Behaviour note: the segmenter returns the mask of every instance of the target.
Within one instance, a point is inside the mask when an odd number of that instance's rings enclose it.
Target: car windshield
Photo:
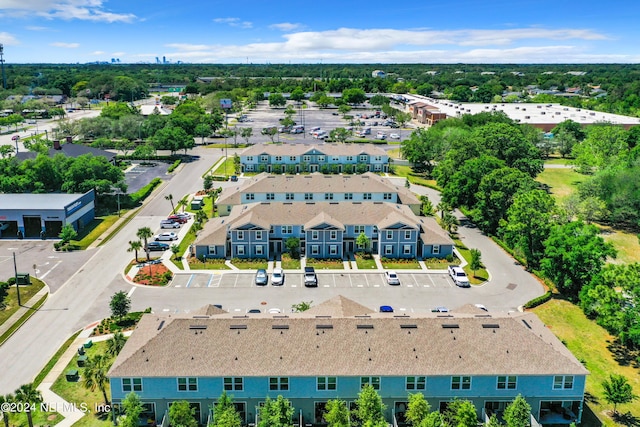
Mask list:
[[[274,271],[273,276],[277,278],[279,278],[281,276],[281,272],[277,271]]]

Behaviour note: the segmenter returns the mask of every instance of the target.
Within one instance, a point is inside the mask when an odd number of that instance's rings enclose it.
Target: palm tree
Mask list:
[[[138,261],[138,251],[143,248],[142,247],[142,243],[138,240],[134,240],[136,241],[129,241],[129,247],[126,252],[135,252],[135,254],[136,264]]]
[[[87,360],[86,363],[83,374],[83,378],[82,382],[84,387],[92,391],[98,388],[103,394],[105,404],[108,405],[109,403],[108,397],[106,391],[106,386],[110,380],[107,375],[112,363],[110,357],[104,354],[97,354]]]
[[[443,220],[445,215],[445,213],[451,212],[452,210],[452,206],[447,203],[443,201],[440,201],[436,207],[437,210],[440,211],[441,215],[441,220]]]
[[[146,253],[147,259],[148,262],[150,259],[149,251],[147,245],[149,237],[150,239],[153,235],[153,234],[152,230],[148,227],[142,227],[137,230],[136,236],[144,241],[144,248]]]
[[[171,194],[167,194],[169,195],[165,195],[165,200],[166,200],[170,201],[172,208],[172,214],[175,213],[175,207],[173,201],[173,195]]]
[[[36,405],[40,404],[43,400],[42,396],[40,392],[32,383],[21,385],[15,392],[15,401],[25,404],[25,411],[27,416],[29,427],[33,427],[33,423],[31,411],[31,408]]]
[[[0,395],[0,405],[7,403],[9,403],[13,401],[13,397],[10,393],[6,395]],[[5,427],[9,427],[9,423],[8,412],[6,411],[2,411],[2,417],[4,424]]]
[[[442,219],[442,225],[445,230],[450,234],[455,232],[459,223],[458,219],[451,213],[447,211]]]
[[[186,207],[188,204],[186,196],[177,202],[179,207],[181,206],[182,208],[182,212],[184,212]]]
[[[118,331],[114,333],[112,338],[107,341],[107,349],[106,353],[110,356],[117,356],[124,346],[126,342],[126,339],[122,332]]]

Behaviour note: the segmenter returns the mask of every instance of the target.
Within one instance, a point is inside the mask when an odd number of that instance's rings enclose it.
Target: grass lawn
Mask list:
[[[76,246],[81,250],[85,250],[92,243],[97,239],[120,218],[116,215],[109,215],[95,218],[91,223],[86,226],[78,236],[78,240],[73,240],[69,243]]]
[[[483,268],[476,271],[474,275],[468,264],[463,268],[467,275],[471,284],[481,284],[487,281],[489,276],[487,271]],[[455,246],[458,251],[463,258],[469,263],[471,259],[471,253],[470,249],[465,246],[458,237],[457,235],[453,235],[452,238],[454,240]]]
[[[636,234],[612,229],[609,227],[600,226],[601,232],[601,236],[604,240],[613,244],[618,253],[617,258],[613,261],[617,263],[629,263],[640,262],[640,243]]]
[[[67,401],[75,404],[79,407],[84,403],[88,408],[90,413],[81,419],[75,426],[112,426],[108,415],[99,417],[95,412],[95,408],[99,405],[104,403],[104,398],[102,393],[97,387],[94,392],[82,386],[82,382],[83,368],[77,366],[77,361],[75,356],[52,385],[52,390]],[[106,350],[106,342],[99,342],[94,344],[91,348],[86,349],[86,354],[89,358]],[[65,376],[66,372],[72,369],[77,369],[80,376],[80,380],[76,382],[68,382]],[[106,389],[107,396],[110,396],[109,384],[107,382]]]
[[[414,173],[410,166],[398,165],[393,165],[394,175],[400,177],[404,177],[408,179],[412,184],[421,185],[432,188],[438,188],[435,180],[429,179],[423,175]]]
[[[212,173],[214,175],[234,175],[235,173],[235,168],[233,160],[233,156],[229,157],[216,168]],[[226,164],[226,168],[225,170],[225,166]]]
[[[617,424],[605,414],[613,408],[603,400],[602,380],[608,379],[610,373],[624,375],[632,386],[635,394],[640,393],[640,375],[637,362],[629,361],[629,355],[638,358],[638,354],[632,355],[626,354],[621,347],[616,346],[615,338],[611,336],[602,328],[585,316],[580,308],[566,301],[553,299],[548,302],[532,310],[565,344],[578,360],[584,361],[591,374],[587,376],[586,393],[591,396],[587,398],[592,409],[607,426],[613,426]],[[630,412],[636,416],[640,413],[640,400],[636,400],[632,403],[618,406],[618,411],[622,413]]]
[[[549,186],[551,192],[558,203],[564,200],[576,190],[579,183],[586,181],[588,177],[577,172],[570,168],[546,168],[537,176],[536,180],[541,183]]]
[[[377,267],[376,263],[374,259],[371,255],[367,255],[355,254],[355,259],[357,267],[362,270],[369,269],[377,269]]]
[[[382,258],[381,261],[382,264],[385,269],[393,270],[410,269],[421,269],[420,265],[417,260],[413,259],[388,259]]]
[[[36,410],[32,412],[32,419],[34,426],[51,426],[58,423],[64,419],[63,415],[53,412],[41,412],[38,404]],[[15,413],[10,413],[8,418],[10,426],[28,426],[28,419],[26,413],[22,412]]]
[[[6,306],[5,310],[0,310],[0,324],[2,324],[19,309],[17,298],[16,287],[14,284],[7,290],[7,295],[3,300]],[[20,292],[21,302],[24,304],[28,302],[30,298],[34,296],[38,291],[44,287],[44,283],[36,278],[31,277],[31,285],[24,286],[20,286]]]
[[[552,158],[545,160],[544,164],[564,165],[568,165],[571,160],[572,159],[556,157],[554,158]]]
[[[40,385],[40,384],[53,368],[60,358],[66,351],[70,345],[74,342],[77,337],[83,330],[79,330],[66,340],[54,355],[45,366],[42,370],[36,377],[33,382],[36,387]]]
[[[233,258],[231,262],[236,268],[243,270],[247,270],[266,269],[268,266],[268,261],[266,260],[258,259],[254,260]]]
[[[455,256],[452,262],[447,261],[447,259],[443,258],[428,258],[423,261],[428,268],[436,270],[445,270],[450,265],[459,265],[460,262]]]
[[[396,148],[392,149],[387,151],[387,152],[389,156],[390,157],[398,159],[400,159],[400,148]]]
[[[288,269],[292,270],[297,269],[301,269],[301,263],[300,259],[294,259],[288,254],[282,254],[281,259],[281,265],[283,269]]]
[[[307,258],[306,263],[307,266],[313,266],[316,270],[337,269],[344,269],[344,265],[342,259],[325,259]]]
[[[189,265],[191,269],[201,270],[227,270],[231,269],[225,264],[225,259],[209,259],[204,263],[191,256],[188,261]]]

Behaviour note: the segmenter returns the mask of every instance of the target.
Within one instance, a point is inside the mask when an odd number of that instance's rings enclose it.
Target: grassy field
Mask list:
[[[18,310],[19,308],[17,299],[16,286],[14,285],[8,289],[6,297],[3,300],[6,306],[5,310],[0,310],[0,324],[2,324]],[[44,287],[44,283],[36,278],[31,277],[31,285],[24,286],[20,286],[20,295],[22,304],[24,304],[40,290]]]
[[[369,256],[366,257],[358,254],[355,254],[356,266],[357,264],[358,269],[363,269],[361,270],[370,269],[376,269],[377,267],[376,263],[373,257],[369,255]]]
[[[292,270],[297,269],[301,269],[301,262],[299,258],[297,259],[291,258],[290,254],[282,254],[281,259],[281,265],[283,269],[287,269]]]
[[[322,260],[313,258],[307,258],[306,263],[307,266],[313,266],[316,270],[331,269],[344,269],[344,265],[342,260],[326,259]]]
[[[233,160],[234,160],[233,157],[228,157],[225,161],[220,164],[212,173],[214,175],[234,175],[235,173],[235,168]]]
[[[84,250],[97,239],[116,222],[120,218],[116,215],[108,215],[110,216],[96,217],[85,229],[87,233],[82,233],[78,236],[79,240],[72,240],[70,244],[78,246],[79,249]]]
[[[94,392],[82,386],[82,382],[83,368],[77,366],[76,356],[74,357],[65,368],[60,376],[57,378],[52,387],[53,391],[69,402],[76,403],[79,408],[82,403],[86,404],[90,414],[84,417],[74,425],[79,426],[105,427],[113,425],[105,415],[98,415],[94,409],[99,405],[104,404],[103,394],[96,388]],[[106,342],[100,342],[95,344],[90,348],[86,350],[86,354],[89,358],[106,350]],[[65,376],[66,372],[72,369],[77,369],[80,376],[80,381],[74,382],[68,382]],[[107,383],[107,396],[110,396],[109,387]]]
[[[606,242],[611,242],[618,251],[618,255],[614,262],[619,263],[629,263],[640,262],[640,240],[636,234],[621,231],[612,229],[609,227],[599,227],[602,231],[601,235]]]
[[[393,165],[394,173],[395,176],[408,178],[412,184],[421,185],[432,188],[437,188],[437,184],[435,180],[425,178],[425,177],[418,174],[414,174],[410,166],[398,165]]]
[[[239,269],[244,270],[266,269],[268,266],[268,261],[260,259],[258,260],[239,259],[235,258],[232,260],[232,264]]]
[[[566,301],[553,299],[548,302],[532,310],[553,331],[555,335],[565,343],[578,360],[583,361],[590,374],[587,378],[586,389],[591,408],[607,426],[613,426],[617,424],[605,414],[613,408],[603,400],[602,381],[608,378],[610,373],[620,374],[627,377],[634,390],[635,394],[640,394],[640,371],[638,361],[639,354],[628,354],[616,345],[614,337],[610,336],[605,330],[586,317],[580,308]],[[640,399],[629,404],[617,406],[620,413],[629,412],[637,417],[640,413]]]
[[[421,269],[420,265],[417,260],[413,259],[401,260],[391,260],[382,258],[381,261],[382,264],[385,269],[393,270],[412,269]]]
[[[536,180],[541,183],[547,185],[555,198],[557,202],[561,202],[576,190],[579,183],[586,181],[587,177],[574,171],[572,168],[547,168],[537,176]]]
[[[189,258],[189,265],[191,269],[201,270],[199,269],[208,270],[229,270],[230,268],[225,263],[225,259],[209,259],[204,263],[194,258]]]

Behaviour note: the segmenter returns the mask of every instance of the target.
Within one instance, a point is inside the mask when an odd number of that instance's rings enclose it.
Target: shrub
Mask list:
[[[181,163],[181,159],[177,159],[168,169],[169,174],[170,173],[174,171]]]
[[[539,297],[535,298],[524,304],[525,309],[530,309],[538,306],[548,301],[552,298],[553,295],[551,291],[547,291],[545,294]]]

